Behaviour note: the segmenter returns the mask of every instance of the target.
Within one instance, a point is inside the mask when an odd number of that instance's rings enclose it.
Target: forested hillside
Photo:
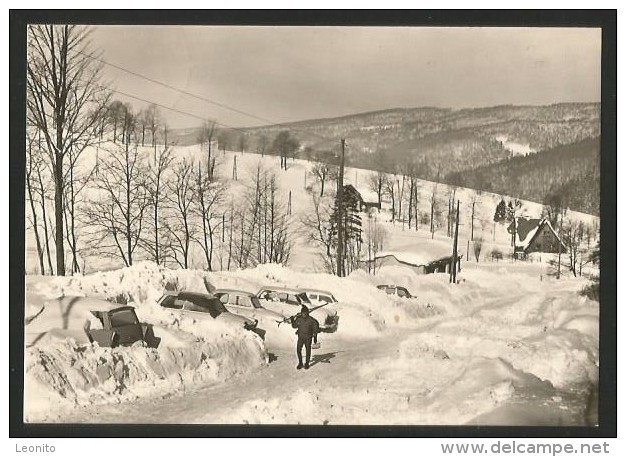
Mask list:
[[[572,210],[599,215],[600,185],[599,165],[600,153],[600,138],[596,137],[525,156],[517,156],[492,165],[464,171],[451,173],[446,176],[446,181],[451,184],[483,190],[538,202],[545,202],[547,198],[553,195],[559,195]]]
[[[218,129],[213,138],[221,149],[269,154],[283,154],[279,134],[287,135],[294,146],[288,156],[334,163],[339,151],[339,138],[346,138],[346,165],[394,173],[403,173],[410,169],[414,177],[451,183],[542,202],[550,194],[567,193],[572,208],[597,214],[599,209],[599,171],[597,167],[600,130],[600,103],[565,103],[544,106],[500,106],[481,108],[454,109],[428,107],[386,110],[326,119],[309,120],[286,124],[240,129]],[[179,145],[197,143],[200,131],[196,128],[175,131],[172,136]]]

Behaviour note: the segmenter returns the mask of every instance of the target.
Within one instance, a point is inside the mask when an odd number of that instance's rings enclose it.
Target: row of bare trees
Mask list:
[[[227,269],[233,262],[237,268],[246,268],[265,263],[285,263],[289,260],[293,244],[293,222],[288,212],[287,205],[279,189],[276,176],[259,165],[252,174],[253,178],[248,184],[241,200],[236,207],[232,204],[230,214],[230,230],[228,238]]]
[[[46,246],[49,273],[53,273],[52,262],[49,246],[49,235],[54,241],[55,272],[59,275],[66,274],[65,245],[67,240],[73,253],[72,270],[78,270],[75,248],[77,243],[75,230],[77,197],[84,186],[76,174],[76,168],[82,154],[98,140],[110,100],[110,93],[99,84],[103,66],[91,58],[90,32],[88,28],[75,25],[29,25],[27,31],[27,125],[28,139],[27,150],[28,174],[27,193],[30,199],[31,223],[34,229],[41,272],[45,272],[42,244]],[[46,206],[49,193],[53,196],[53,217],[49,221]]]
[[[80,249],[116,256],[127,266],[139,257],[151,259],[158,263],[173,261],[183,267],[189,266],[191,245],[200,245],[206,268],[213,268],[215,234],[222,224],[222,243],[224,239],[227,211],[223,209],[223,185],[215,178],[216,160],[213,145],[216,139],[221,149],[232,148],[232,131],[216,129],[216,123],[209,121],[201,128],[199,140],[207,160],[200,163],[174,161],[168,138],[168,126],[155,104],[136,112],[130,104],[111,99],[111,92],[102,82],[102,65],[91,43],[89,28],[75,25],[30,25],[27,31],[27,125],[26,190],[29,211],[27,218],[35,240],[40,273],[63,275],[81,270]],[[257,210],[252,226],[257,232],[262,219],[261,233],[276,242],[269,247],[251,249],[245,241],[235,263],[245,265],[255,261],[281,261],[289,257],[288,224],[276,191],[276,181],[272,179],[258,191],[255,201],[262,209],[262,218]],[[265,153],[271,147],[285,159],[300,146],[286,133],[271,144],[265,136],[257,140],[257,152]],[[234,224],[241,224],[250,232],[247,212],[238,220],[233,209],[229,221],[229,232],[234,233]],[[247,148],[248,140],[244,135],[236,144],[242,152]],[[145,157],[139,146],[153,146],[151,157]],[[95,151],[96,160],[83,158],[85,150]],[[68,251],[72,260],[66,265]]]
[[[112,130],[112,139],[115,144],[119,141],[123,143],[128,141],[129,135],[134,139],[136,144],[140,144],[145,147],[147,133],[150,137],[150,145],[156,148],[158,138],[167,147],[167,143],[168,126],[161,115],[159,109],[156,105],[152,104],[145,108],[135,112],[133,106],[129,103],[124,103],[118,100],[114,100],[106,107],[106,114],[101,120],[99,136],[101,140],[104,134],[108,125]]]
[[[102,83],[102,65],[97,59],[99,54],[93,50],[89,28],[75,25],[29,25],[27,31],[27,165],[26,188],[30,212],[28,216],[35,240],[41,273],[62,275],[80,271],[78,251],[81,220],[79,209],[83,203],[86,186],[98,171],[98,164],[89,168],[81,164],[85,151],[95,148],[97,152],[102,140],[111,133],[113,142],[126,146],[120,157],[133,155],[128,146],[132,138],[137,143],[145,144],[146,132],[151,133],[155,154],[157,133],[160,128],[167,136],[167,127],[154,104],[135,114],[131,105],[111,100],[111,92]],[[71,254],[71,266],[66,265],[67,250]]]
[[[171,148],[156,149],[153,153],[142,153],[138,147],[127,142],[104,151],[95,174],[92,195],[83,210],[84,229],[90,250],[119,259],[128,267],[138,258],[146,258],[160,264],[171,261],[183,268],[190,268],[192,247],[197,244],[204,254],[204,268],[213,270],[214,233],[222,222],[220,205],[224,194],[224,185],[211,174],[207,163],[186,158],[174,160]]]

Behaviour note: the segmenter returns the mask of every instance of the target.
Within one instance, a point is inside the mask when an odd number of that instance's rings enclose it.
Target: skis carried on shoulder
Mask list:
[[[300,313],[298,313],[290,317],[284,318],[284,319],[280,321],[276,320],[277,321],[279,327],[282,323],[286,323],[289,322],[296,317],[300,315]],[[314,311],[328,305],[330,303],[323,303],[323,304],[310,308],[309,309],[309,314]]]

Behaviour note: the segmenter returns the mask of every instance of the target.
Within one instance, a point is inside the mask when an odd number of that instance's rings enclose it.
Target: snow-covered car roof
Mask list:
[[[241,295],[245,295],[251,297],[255,297],[257,296],[253,293],[236,289],[216,289],[211,293],[214,295],[221,293],[233,293]]]
[[[323,294],[327,295],[334,296],[332,292],[324,290],[318,289],[304,288],[306,289],[302,289],[307,293]]]
[[[266,290],[281,292],[284,292],[298,294],[304,293],[307,291],[304,289],[293,288],[278,286],[274,286],[268,285],[270,286],[264,286],[259,289],[259,292]]]
[[[181,290],[179,291],[165,291],[163,295],[166,296],[172,296],[176,297],[183,296],[193,296],[207,298],[216,298],[214,294],[215,293],[203,292],[189,291],[185,290]]]
[[[42,308],[26,325],[27,331],[45,331],[55,328],[82,328],[85,321],[90,321],[97,319],[92,312],[106,312],[122,308],[128,308],[133,309],[133,306],[122,305],[104,300],[99,298],[76,296],[65,296],[56,299],[48,300],[44,303]]]

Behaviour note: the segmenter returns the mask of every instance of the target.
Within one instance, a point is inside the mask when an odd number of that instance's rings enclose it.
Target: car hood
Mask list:
[[[242,315],[253,319],[266,320],[283,320],[284,316],[279,312],[263,308],[240,308],[227,304],[226,303],[226,308],[231,312],[238,315]]]
[[[250,324],[254,324],[254,320],[229,312],[224,312],[219,315],[215,318],[218,320],[242,326],[246,323]]]

